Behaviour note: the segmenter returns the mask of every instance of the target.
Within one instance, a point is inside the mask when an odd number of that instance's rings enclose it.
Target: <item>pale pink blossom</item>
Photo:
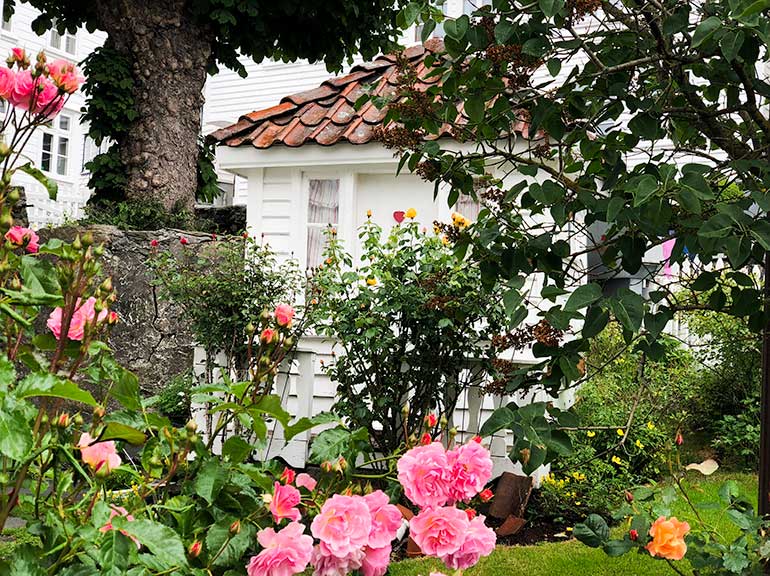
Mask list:
[[[455,570],[460,570],[469,568],[475,565],[482,556],[488,556],[495,549],[496,541],[496,536],[494,531],[485,525],[484,516],[480,515],[471,520],[468,528],[465,534],[465,539],[461,547],[457,552],[444,556],[440,557],[446,566]]]
[[[288,519],[294,522],[298,521],[301,517],[300,511],[295,507],[301,502],[301,494],[295,487],[288,485],[283,485],[279,482],[275,482],[273,495],[269,505],[269,509],[275,522],[279,522],[283,519]]]
[[[423,553],[429,556],[444,557],[455,553],[461,548],[470,524],[468,517],[463,510],[450,506],[451,507],[428,508],[423,510],[410,520],[410,535]]]
[[[451,479],[448,485],[450,502],[463,501],[468,501],[482,491],[487,482],[491,479],[493,465],[489,451],[478,443],[472,441],[447,452],[447,456],[450,468]]]
[[[27,252],[31,253],[35,253],[39,251],[39,237],[32,229],[20,226],[13,226],[5,235],[6,240],[15,246],[20,247],[24,246]]]
[[[355,550],[349,554],[338,556],[331,553],[322,543],[314,548],[311,559],[311,563],[314,567],[313,576],[345,576],[356,570],[361,568],[364,558],[364,554],[363,550]]]
[[[121,458],[117,453],[114,441],[96,442],[94,438],[88,433],[82,433],[77,446],[81,452],[81,459],[92,468],[95,472],[108,473],[121,465]]]
[[[371,526],[371,516],[366,502],[361,496],[347,496],[335,494],[324,503],[319,514],[314,518],[311,527],[311,532],[331,554],[340,557],[346,556],[360,549],[368,543]]]
[[[263,550],[256,556],[252,557],[246,567],[248,576],[290,576],[304,572],[310,561],[313,550],[313,539],[308,535],[304,534],[304,526],[298,522],[293,522],[277,532],[272,528],[263,529],[257,535],[257,539]]]
[[[303,487],[312,492],[316,488],[317,482],[313,477],[308,474],[304,473],[300,473],[296,478],[296,483],[295,481],[297,487]]]
[[[82,341],[85,334],[85,330],[87,325],[93,322],[96,315],[95,308],[96,299],[91,297],[84,302],[78,299],[75,311],[72,316],[67,336],[71,340],[78,341]],[[57,307],[51,313],[47,321],[47,325],[54,335],[57,340],[61,339],[63,308]],[[97,320],[99,322],[103,321],[109,314],[108,310],[104,309],[99,314]]]
[[[58,59],[48,63],[49,76],[54,84],[66,93],[71,94],[78,90],[78,89],[83,82],[84,78],[75,65],[67,60]]]
[[[39,77],[36,89],[36,97],[34,103],[33,112],[38,114],[45,113],[47,117],[52,117],[59,113],[64,104],[64,99],[57,88],[52,81],[43,77]]]
[[[368,545],[373,548],[382,548],[390,545],[401,525],[402,519],[402,515],[398,508],[389,502],[389,497],[382,490],[378,490],[366,495],[364,498],[371,514],[371,526],[369,537]]]
[[[444,505],[450,498],[449,493],[450,469],[446,452],[442,444],[438,442],[433,443],[413,448],[404,454],[397,463],[398,479],[404,489],[405,495],[416,505],[420,507],[434,507]]]
[[[293,307],[287,304],[279,304],[276,308],[274,313],[276,321],[279,326],[290,327],[293,318],[295,314]]]
[[[378,548],[365,548],[360,570],[363,576],[384,576],[387,572],[390,561],[391,549],[391,545]]]
[[[132,522],[135,518],[123,507],[115,505],[111,505],[110,514],[108,522],[98,530],[103,533],[113,530],[112,519],[116,516],[120,516],[125,517],[128,522]],[[137,548],[141,548],[141,544],[137,538],[129,534],[124,530],[119,530],[123,535],[128,537],[136,543]]]
[[[0,66],[0,98],[4,99],[8,99],[12,91],[15,84],[15,76],[16,74],[13,69],[9,68],[6,66]]]

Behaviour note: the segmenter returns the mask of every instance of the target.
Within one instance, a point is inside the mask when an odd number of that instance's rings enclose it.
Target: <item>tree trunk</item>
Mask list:
[[[126,197],[132,200],[155,200],[169,210],[192,209],[196,190],[198,147],[206,70],[212,52],[210,31],[195,21],[186,6],[186,0],[122,0],[97,3],[99,25],[108,33],[110,45],[133,60],[134,94],[137,115],[124,142],[119,142],[120,156],[127,170]]]

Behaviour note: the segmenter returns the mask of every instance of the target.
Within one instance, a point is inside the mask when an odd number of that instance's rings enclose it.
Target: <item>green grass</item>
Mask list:
[[[600,550],[592,549],[574,540],[560,543],[547,543],[531,546],[500,547],[490,556],[484,559],[475,567],[464,572],[465,576],[645,576],[671,576],[676,574],[664,561],[653,559],[645,554],[630,553],[619,558],[609,558]],[[688,476],[691,496],[694,504],[717,500],[719,487],[727,480],[734,480],[739,485],[742,495],[756,499],[756,476],[747,474],[716,474],[710,478],[697,478],[694,472]],[[421,559],[404,561],[392,564],[389,571],[390,576],[427,576],[433,570],[449,573],[439,562]],[[717,511],[705,510],[699,512],[704,521],[722,533],[737,533],[731,523]],[[672,514],[682,520],[694,521],[694,513],[685,502],[680,500],[672,506]],[[683,568],[683,572],[690,574],[685,565],[679,562],[678,567]]]

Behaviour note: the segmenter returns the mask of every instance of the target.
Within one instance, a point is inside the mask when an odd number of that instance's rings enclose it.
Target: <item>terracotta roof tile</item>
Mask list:
[[[250,144],[259,149],[279,145],[294,147],[314,143],[326,146],[342,142],[363,144],[373,140],[376,126],[382,125],[388,108],[378,109],[370,100],[357,111],[354,105],[361,96],[367,93],[386,98],[394,96],[397,90],[398,71],[396,65],[396,54],[381,55],[372,62],[355,65],[347,75],[328,79],[316,88],[296,94],[285,96],[278,105],[244,115],[237,123],[215,132],[208,137],[222,145],[235,146]],[[402,54],[412,62],[418,78],[416,88],[423,90],[440,83],[441,75],[430,75],[431,68],[425,64],[425,58],[429,53],[443,53],[443,40],[433,38],[421,46],[412,46]],[[451,136],[451,128],[447,125],[442,127],[440,136]],[[460,113],[457,120],[464,121]]]

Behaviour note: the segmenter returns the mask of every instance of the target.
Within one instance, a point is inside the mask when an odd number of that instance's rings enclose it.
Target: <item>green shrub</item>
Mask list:
[[[758,466],[760,435],[760,401],[758,397],[747,399],[744,403],[744,411],[736,415],[728,414],[724,415],[715,423],[713,445],[717,450],[724,464],[737,468],[749,470],[756,470]]]
[[[194,387],[195,383],[192,375],[189,371],[176,376],[153,398],[151,403],[154,409],[170,419],[176,425],[182,426],[191,418],[191,407],[190,390]]]
[[[185,211],[169,212],[158,202],[148,200],[138,201],[105,202],[88,204],[85,209],[85,217],[80,221],[84,224],[99,224],[115,226],[123,230],[155,230],[165,228],[196,230],[206,232],[215,232],[215,225],[210,221],[199,218]]]

